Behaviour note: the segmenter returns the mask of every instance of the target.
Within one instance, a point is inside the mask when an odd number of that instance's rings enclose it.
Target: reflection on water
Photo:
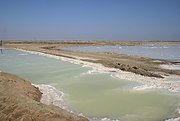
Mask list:
[[[110,52],[126,54],[132,55],[136,55],[148,57],[155,59],[161,59],[176,60],[180,60],[180,45],[169,45],[151,44],[145,44],[147,45],[130,46],[103,46],[97,47],[93,46],[81,47],[72,47],[62,48],[65,50],[78,50],[82,51],[97,52]]]
[[[136,83],[111,77],[109,74],[97,73],[93,73],[89,74],[88,72],[91,68],[86,68],[81,65],[77,65],[66,62],[61,61],[54,59],[32,54],[22,52],[13,50],[4,50],[4,56],[0,55],[0,70],[17,74],[25,79],[30,81],[35,84],[47,84],[55,87],[63,92],[64,92],[64,103],[68,105],[69,109],[70,109],[80,114],[80,112],[89,117],[93,117],[102,118],[106,117],[116,119],[121,119],[127,121],[155,121],[164,119],[172,115],[176,109],[179,102],[179,96],[158,91],[135,91],[128,88],[133,86],[131,85],[136,85]]]

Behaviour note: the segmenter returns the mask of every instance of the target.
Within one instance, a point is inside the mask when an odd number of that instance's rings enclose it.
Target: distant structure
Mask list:
[[[2,46],[3,42],[1,39],[0,46]]]

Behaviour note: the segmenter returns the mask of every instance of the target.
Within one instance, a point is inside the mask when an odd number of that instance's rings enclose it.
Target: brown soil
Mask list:
[[[83,117],[74,115],[74,114],[67,112],[67,111],[55,106],[42,104],[40,101],[41,97],[41,93],[38,88],[35,87],[30,84],[30,82],[26,81],[19,77],[8,73],[0,72],[0,121],[87,121],[87,119]]]

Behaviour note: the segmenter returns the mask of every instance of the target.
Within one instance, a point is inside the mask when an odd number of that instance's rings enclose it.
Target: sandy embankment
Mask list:
[[[83,117],[79,116],[77,116],[65,110],[60,108],[53,105],[47,105],[43,104],[40,102],[41,96],[42,93],[36,87],[32,86],[29,82],[22,79],[17,76],[10,74],[2,72],[0,72],[0,121],[8,121],[6,120],[13,121],[33,121],[31,120],[38,121],[87,121],[87,119]]]

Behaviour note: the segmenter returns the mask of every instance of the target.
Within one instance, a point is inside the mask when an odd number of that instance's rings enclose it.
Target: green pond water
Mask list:
[[[172,116],[177,107],[180,100],[179,94],[172,94],[158,90],[148,90],[140,91],[132,90],[131,88],[139,83],[118,79],[113,77],[109,74],[101,73],[87,73],[92,68],[83,67],[83,65],[78,65],[43,56],[32,54],[27,53],[15,50],[7,49],[2,49],[3,53],[0,56],[0,70],[3,71],[13,73],[35,84],[46,84],[54,86],[57,89],[64,92],[64,102],[68,107],[68,108],[77,113],[82,113],[86,116],[93,119],[93,117],[100,119],[106,117],[112,119],[116,119],[128,121],[157,121],[165,119]]]

